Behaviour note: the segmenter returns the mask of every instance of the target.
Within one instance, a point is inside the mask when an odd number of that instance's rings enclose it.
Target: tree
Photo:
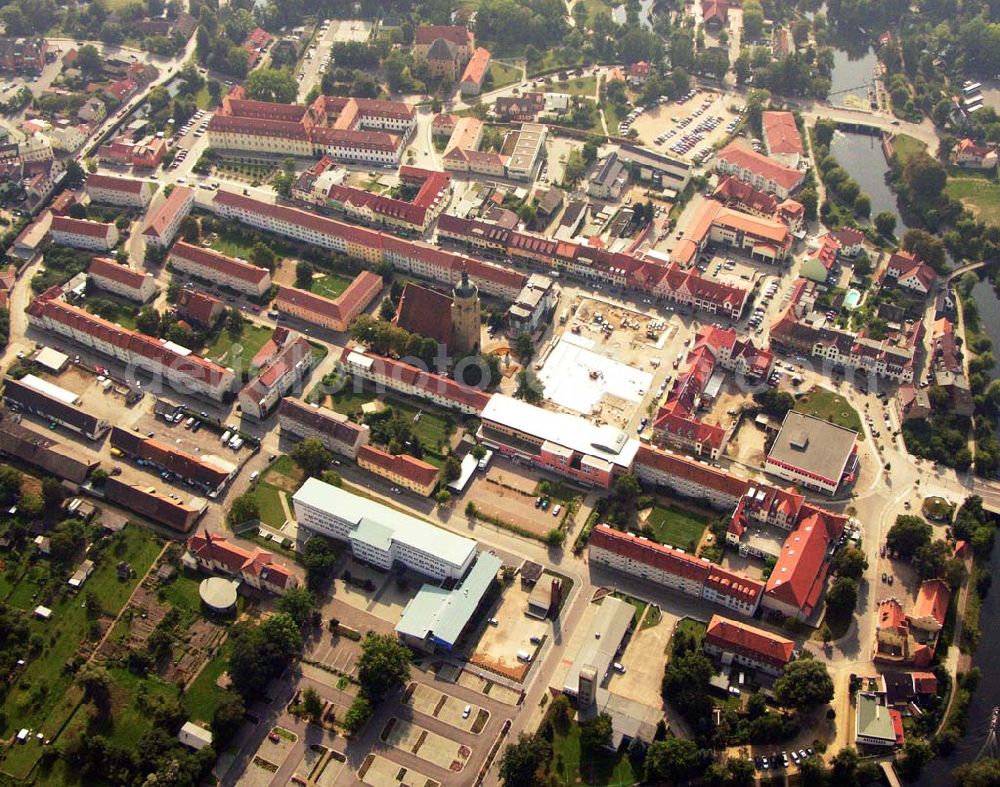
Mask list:
[[[79,671],[76,676],[76,682],[83,689],[85,701],[91,701],[102,716],[106,716],[110,713],[111,689],[111,680],[107,670],[93,662],[87,662]]]
[[[743,41],[755,41],[761,38],[763,31],[764,16],[761,4],[755,0],[747,0],[743,6]]]
[[[250,97],[261,101],[290,104],[295,101],[298,89],[295,79],[290,71],[283,69],[262,68],[253,71],[246,80],[244,85]]]
[[[233,529],[238,525],[255,520],[259,520],[260,516],[260,511],[258,502],[255,496],[251,493],[247,492],[234,499],[230,505],[230,507],[226,514],[226,521],[228,526]]]
[[[355,735],[360,731],[370,718],[373,712],[373,708],[371,703],[365,696],[357,696],[353,701],[344,716],[343,722],[346,732],[350,735]]]
[[[849,577],[843,576],[834,581],[827,592],[827,604],[829,608],[842,612],[850,612],[854,610],[857,604],[858,594],[857,582]]]
[[[240,695],[228,694],[226,698],[217,706],[213,714],[211,726],[213,737],[213,746],[220,751],[239,729],[245,718],[245,703]]]
[[[409,680],[411,652],[395,638],[391,636],[369,632],[362,642],[362,652],[357,662],[358,680],[365,695],[376,703],[390,691],[404,684]]]
[[[544,387],[542,383],[531,369],[525,368],[517,373],[517,388],[514,394],[516,398],[520,398],[530,403],[536,403],[542,400],[543,396]]]
[[[332,543],[329,539],[321,535],[314,535],[306,542],[301,555],[301,561],[306,570],[306,586],[311,591],[316,591],[322,587],[332,575],[337,560],[337,556]]]
[[[333,455],[318,438],[306,438],[297,444],[290,455],[307,477],[319,477],[323,470],[329,466],[333,459]]]
[[[440,474],[440,480],[442,485],[446,485],[456,480],[461,477],[461,464],[453,454],[449,454],[442,466]]]
[[[295,587],[288,589],[280,598],[278,602],[279,610],[289,615],[301,629],[305,629],[310,623],[316,610],[316,601],[312,593],[305,588]]]
[[[886,541],[887,546],[905,559],[912,558],[919,548],[929,543],[931,539],[932,529],[930,525],[919,517],[911,515],[899,515],[887,534]]]
[[[535,350],[533,342],[530,335],[522,332],[515,339],[513,348],[515,352],[522,364],[528,363],[533,355]]]
[[[829,702],[833,698],[834,690],[833,683],[825,664],[812,658],[802,657],[786,665],[782,676],[774,684],[775,697],[782,706],[804,711]]]
[[[587,166],[582,153],[579,149],[574,148],[568,156],[564,167],[563,184],[568,187],[572,187],[584,176]]]
[[[913,567],[921,579],[944,578],[947,563],[952,557],[953,551],[948,542],[940,539],[921,545],[915,552],[912,559]]]
[[[199,243],[201,235],[199,222],[196,217],[189,215],[182,219],[179,225],[179,231],[183,239],[187,242],[194,244]]]
[[[313,687],[307,686],[304,690],[302,696],[302,704],[305,715],[311,719],[314,723],[318,723],[321,718],[323,710],[323,702],[318,693]]]
[[[93,75],[101,73],[104,63],[104,59],[96,47],[91,44],[86,44],[77,50],[77,55],[76,66],[84,73],[88,75]]]
[[[871,210],[871,200],[868,194],[862,192],[854,199],[853,208],[854,214],[860,218],[866,218],[870,216]]]
[[[252,247],[249,255],[250,261],[256,265],[273,270],[277,257],[274,251],[265,243],[258,241]]]
[[[1000,783],[1000,758],[984,758],[975,762],[963,764],[952,771],[952,780],[957,787],[994,787]]]
[[[147,306],[140,310],[136,318],[136,326],[139,332],[154,337],[158,336],[160,328],[160,314],[151,306]]]
[[[507,787],[518,787],[539,783],[535,775],[540,771],[544,771],[547,767],[552,755],[551,745],[541,734],[529,735],[520,732],[517,742],[508,744],[505,748],[500,760],[499,773],[501,782]]]
[[[86,542],[85,533],[82,525],[77,519],[69,519],[61,522],[53,529],[49,536],[50,541],[49,549],[51,560],[61,564],[67,564],[82,550]]]
[[[834,784],[854,784],[857,770],[860,760],[858,753],[853,747],[844,747],[835,755],[831,761],[832,769],[832,780]]]
[[[65,181],[68,186],[73,187],[79,186],[83,181],[86,174],[82,166],[74,159],[69,159],[66,164],[65,173]]]
[[[646,781],[657,783],[677,783],[692,777],[705,765],[708,759],[693,740],[686,738],[671,738],[661,741],[655,741],[648,747],[645,763]]]
[[[803,205],[805,221],[813,221],[817,219],[818,196],[815,190],[811,188],[806,188],[801,191],[798,197],[798,201]]]
[[[939,198],[947,180],[947,172],[940,162],[933,158],[924,151],[920,151],[909,157],[903,170],[903,178],[911,193],[916,200],[923,203],[931,203]]]
[[[302,636],[294,620],[286,613],[278,612],[259,624],[249,621],[238,622],[231,630],[230,639],[229,674],[237,691],[244,697],[258,696],[261,688],[285,669],[293,656],[302,650]]]
[[[877,231],[882,235],[886,237],[892,237],[896,226],[896,216],[889,210],[885,210],[877,214],[874,219],[874,225]]]
[[[301,289],[307,290],[311,289],[313,277],[315,272],[313,265],[307,261],[301,260],[296,264],[295,275],[295,286]]]
[[[916,781],[924,765],[932,759],[933,753],[930,744],[924,740],[910,736],[904,745],[904,756],[898,760],[896,766],[902,778],[907,781]]]
[[[836,574],[857,580],[861,577],[868,566],[868,561],[863,551],[855,547],[847,547],[838,551],[831,560],[831,566]]]
[[[611,717],[605,713],[601,713],[581,725],[580,736],[581,747],[585,750],[590,751],[610,746],[612,741],[613,727]]]

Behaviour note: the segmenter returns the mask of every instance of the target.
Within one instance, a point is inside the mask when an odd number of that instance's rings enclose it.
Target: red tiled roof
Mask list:
[[[794,188],[804,179],[804,173],[798,170],[787,167],[747,147],[742,143],[734,141],[721,150],[718,155],[718,160],[726,162],[761,176],[767,180],[772,181],[789,190]]]
[[[931,579],[923,582],[919,589],[917,599],[911,617],[915,619],[925,617],[933,618],[938,624],[943,626],[950,601],[951,591],[947,584],[942,579]]]
[[[726,430],[719,426],[703,422],[694,417],[690,417],[676,413],[665,406],[658,413],[654,422],[654,431],[663,432],[668,436],[678,440],[699,443],[717,450],[721,448]]]
[[[143,233],[145,235],[155,235],[162,239],[167,228],[173,221],[177,215],[184,207],[189,198],[193,199],[193,190],[184,186],[175,186],[172,192],[149,219]]]
[[[435,340],[442,344],[448,344],[452,339],[451,297],[431,289],[409,282],[405,286],[401,295],[394,320],[397,326],[404,329]]]
[[[461,78],[461,82],[471,81],[477,85],[481,85],[486,75],[490,60],[490,52],[483,47],[479,47],[475,51],[469,61]]]
[[[210,533],[206,530],[191,537],[188,541],[188,549],[198,558],[207,562],[217,562],[225,566],[233,574],[244,572],[260,577],[271,584],[281,587],[286,587],[292,574],[281,565],[273,562],[273,554],[257,547],[252,552],[229,542],[224,535]]]
[[[173,373],[186,376],[216,387],[229,372],[221,366],[193,354],[184,355],[176,352],[157,339],[126,329],[55,298],[60,292],[60,288],[55,287],[36,297],[26,311],[33,316],[50,319],[124,350],[145,357],[170,369]]]
[[[748,481],[744,479],[728,473],[717,467],[707,465],[692,459],[658,449],[641,443],[637,451],[635,463],[642,465],[736,498],[740,497],[746,492]]]
[[[592,547],[596,547],[684,578],[702,583],[707,579],[712,564],[704,558],[699,558],[675,548],[657,543],[633,534],[619,532],[604,524],[600,524],[593,529],[588,543]]]
[[[169,257],[177,257],[219,273],[241,279],[257,285],[270,275],[267,269],[229,257],[213,250],[198,246],[179,240],[171,248]]]
[[[370,302],[372,289],[381,288],[382,278],[369,271],[362,271],[335,300],[324,297],[307,291],[280,285],[275,303],[278,308],[293,306],[307,310],[325,319],[344,320],[357,308],[360,301]]]
[[[491,396],[476,389],[462,385],[446,377],[430,373],[403,362],[365,352],[361,348],[353,349],[345,346],[340,361],[345,362],[352,353],[357,353],[372,361],[377,373],[405,385],[409,385],[447,398],[462,405],[482,412]]]
[[[814,609],[822,592],[827,572],[826,551],[831,541],[838,536],[846,519],[804,503],[802,510],[803,515],[796,528],[787,538],[766,585],[765,594],[801,610],[807,615]]]
[[[770,154],[795,154],[802,155],[804,151],[802,146],[801,137],[792,113],[788,111],[763,111],[762,116],[763,131]]]
[[[898,631],[907,628],[906,616],[902,606],[896,598],[887,598],[879,602],[877,608],[877,628],[883,630],[894,630]]]
[[[725,651],[746,655],[755,660],[779,668],[791,661],[794,649],[793,641],[758,628],[713,614],[706,630],[704,641]]]
[[[140,194],[147,181],[132,178],[120,177],[95,173],[91,173],[87,176],[85,184],[88,189],[92,188],[106,190],[112,190],[132,194]]]
[[[188,320],[205,327],[209,327],[212,323],[214,314],[218,306],[224,308],[223,302],[219,299],[200,291],[189,288],[183,288],[178,295],[178,314]]]
[[[67,216],[53,215],[50,227],[50,232],[59,232],[98,238],[106,238],[114,225],[107,223],[78,219]]]
[[[106,278],[133,289],[140,290],[146,279],[146,274],[141,273],[107,258],[101,257],[94,257],[88,270],[88,275]]]
[[[431,45],[437,38],[442,38],[458,46],[469,46],[471,35],[467,27],[457,26],[431,25],[422,25],[414,28],[414,44],[419,45]]]
[[[357,461],[369,463],[383,470],[388,474],[399,475],[422,487],[430,485],[438,476],[438,468],[428,463],[405,454],[394,455],[369,445],[363,445],[358,450]]]

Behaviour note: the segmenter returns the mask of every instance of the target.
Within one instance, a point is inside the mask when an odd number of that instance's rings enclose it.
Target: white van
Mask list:
[[[517,653],[517,659],[522,662],[529,663],[531,662],[532,658],[531,654],[523,650],[519,650]]]
[[[221,437],[221,444],[227,444],[232,436],[231,432],[227,430]]]

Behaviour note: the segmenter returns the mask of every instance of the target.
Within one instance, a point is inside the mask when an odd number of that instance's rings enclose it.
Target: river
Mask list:
[[[973,663],[980,667],[982,676],[969,708],[966,733],[960,741],[956,750],[950,757],[932,762],[925,769],[918,784],[930,787],[950,783],[949,773],[955,767],[976,758],[987,738],[993,708],[1000,704],[1000,671],[993,660],[1000,651],[1000,582],[996,582],[983,602],[980,620],[981,639]],[[978,282],[971,292],[977,305],[981,326],[991,339],[995,348],[1000,348],[1000,301],[989,279]],[[994,549],[991,570],[993,576],[997,577],[1000,566],[1000,546]],[[1000,377],[1000,369],[995,367],[990,373],[991,378]]]
[[[870,45],[859,52],[837,47],[833,48],[833,67],[831,73],[831,84],[829,99],[831,104],[848,108],[869,110],[870,106],[867,86],[873,83],[875,69],[878,61],[874,50]]]
[[[882,150],[879,137],[853,132],[843,132],[838,130],[834,135],[831,145],[831,153],[841,166],[858,184],[863,192],[867,193],[871,199],[871,213],[872,217],[887,209],[895,215],[897,220],[895,234],[900,238],[908,228],[899,212],[896,196],[890,188],[885,178],[889,168]]]

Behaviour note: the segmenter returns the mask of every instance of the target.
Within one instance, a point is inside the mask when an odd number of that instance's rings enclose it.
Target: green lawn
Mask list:
[[[86,299],[84,305],[88,312],[96,314],[95,306],[97,301],[106,301],[114,303],[119,309],[112,315],[106,313],[100,316],[118,324],[122,327],[131,330],[137,330],[136,318],[139,308],[136,304],[103,291],[101,291],[95,295]]]
[[[959,177],[953,176],[948,178],[944,192],[950,197],[958,200],[979,219],[988,224],[996,225],[1000,223],[1000,184],[995,180],[988,180],[977,177]]]
[[[73,685],[72,676],[63,666],[77,653],[91,623],[78,595],[69,595],[50,604],[54,616],[48,621],[29,620],[29,632],[43,636],[46,648],[29,662],[0,704],[0,734],[7,738],[23,726],[40,731],[48,737],[55,737],[75,710],[79,700],[79,693]],[[116,615],[160,551],[163,544],[152,532],[132,524],[121,532],[99,560],[97,567],[85,585],[85,592],[94,594],[106,614]],[[41,746],[31,744],[11,749],[0,768],[22,779],[41,755]],[[132,566],[133,576],[129,581],[119,581],[116,566],[122,559]]]
[[[227,691],[219,688],[216,684],[217,679],[227,670],[228,650],[228,640],[213,658],[204,667],[197,677],[184,693],[183,703],[193,721],[205,723],[210,723],[216,707],[222,703],[229,695]]]
[[[658,542],[681,548],[693,552],[700,540],[708,523],[708,518],[685,509],[668,504],[656,503],[646,523],[653,529],[654,537]]]
[[[492,85],[488,88],[493,91],[518,82],[521,80],[522,70],[520,66],[516,66],[497,61],[493,61],[490,66],[489,73],[492,78]]]
[[[703,639],[707,629],[707,624],[692,618],[683,618],[677,622],[674,631],[674,637],[679,633],[686,633],[694,637],[696,641],[700,644]]]
[[[209,247],[221,253],[231,257],[241,257],[248,261],[254,241],[253,238],[239,232],[235,232],[227,229],[221,232],[209,245]]]
[[[334,299],[344,292],[353,280],[351,277],[344,276],[332,273],[326,273],[314,278],[311,285],[310,290],[314,293],[323,297]]]
[[[281,455],[272,463],[264,475],[265,482],[271,473],[279,474],[293,479],[301,477],[302,473],[299,467],[291,456],[285,455]]]
[[[448,417],[432,409],[412,405],[395,398],[382,397],[385,404],[412,422],[414,431],[426,449],[437,452],[437,445],[446,445],[449,432]],[[360,409],[363,404],[373,401],[375,397],[365,392],[358,393],[354,391],[353,384],[349,382],[341,391],[331,395],[332,402],[328,403],[333,410],[353,417]],[[420,418],[414,421],[418,413]]]
[[[203,356],[221,365],[243,371],[249,371],[251,362],[254,356],[263,346],[271,336],[273,330],[266,326],[259,325],[246,321],[240,335],[234,337],[230,331],[224,328],[219,333],[215,339],[206,349]]]
[[[556,81],[544,87],[545,92],[564,93],[576,96],[583,96],[589,98],[594,98],[597,88],[597,78],[594,76],[584,76],[571,78],[565,81]]]
[[[862,433],[862,423],[859,415],[842,395],[823,389],[815,388],[797,400],[794,407],[795,411],[815,416],[840,426]]]
[[[200,109],[206,110],[213,107],[213,101],[206,85],[201,88],[195,95],[196,106]]]
[[[556,730],[552,744],[553,756],[550,772],[560,784],[571,785],[583,784],[610,787],[623,787],[637,783],[640,777],[626,755],[613,753],[603,749],[581,752],[580,727],[576,722],[571,722],[565,732]]]
[[[909,135],[900,133],[893,138],[893,146],[897,156],[901,165],[905,165],[909,158],[915,154],[926,150],[926,145],[919,140]]]
[[[282,490],[268,483],[258,482],[255,486],[252,494],[257,501],[260,509],[260,520],[274,528],[279,528],[284,525],[286,518],[281,502]]]

